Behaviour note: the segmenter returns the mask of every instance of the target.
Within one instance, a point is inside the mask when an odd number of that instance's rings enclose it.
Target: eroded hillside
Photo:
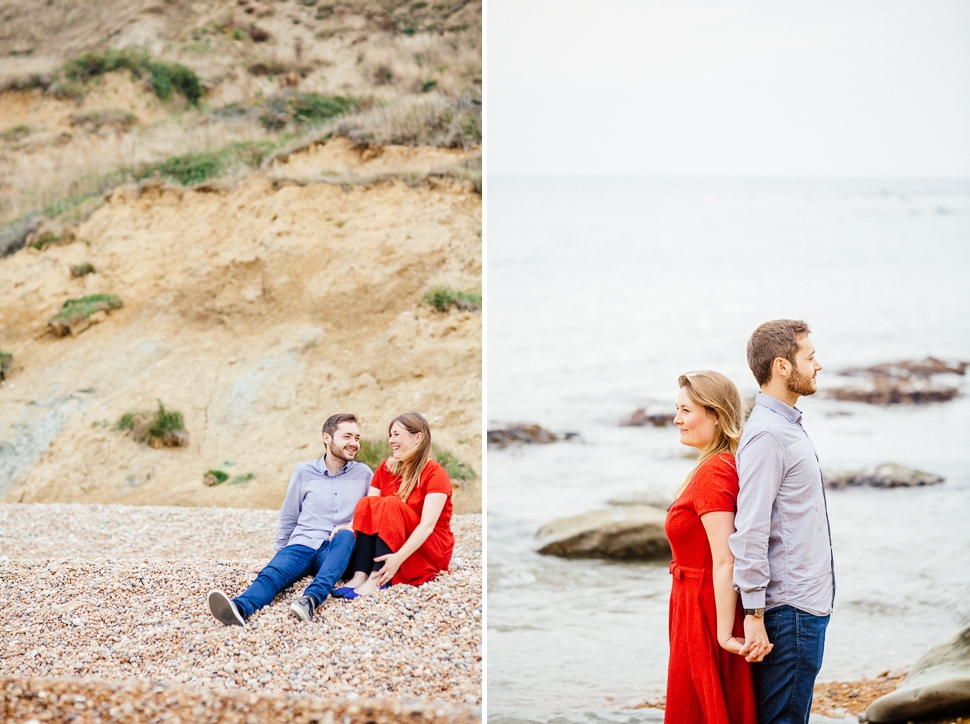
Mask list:
[[[479,288],[481,273],[481,200],[468,183],[437,177],[413,187],[395,179],[355,185],[285,182],[253,174],[231,190],[174,188],[157,181],[118,188],[75,232],[75,241],[22,251],[0,262],[0,323],[5,347],[16,350],[14,368],[0,392],[0,480],[7,480],[4,500],[176,504],[274,507],[280,504],[293,462],[320,456],[319,428],[327,414],[348,410],[361,416],[364,437],[380,440],[392,416],[415,409],[429,416],[436,445],[481,470],[481,313],[455,310],[440,313],[420,300],[431,287]],[[114,427],[125,412],[154,408],[157,400],[183,413],[190,438],[188,447],[153,449]],[[67,299],[101,293],[119,295],[124,307],[97,315],[102,320],[74,336],[56,337],[47,323]],[[289,163],[303,167],[353,154],[341,138],[329,152],[324,147],[291,156]],[[463,511],[480,510],[480,483],[457,481],[456,504]],[[251,481],[208,487],[201,482],[206,470],[221,467],[234,478],[254,475]],[[71,266],[89,262],[95,272],[72,278]],[[386,149],[385,155],[421,156],[415,149]]]

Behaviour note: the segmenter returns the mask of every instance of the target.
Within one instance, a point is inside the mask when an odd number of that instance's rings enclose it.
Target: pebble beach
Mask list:
[[[264,565],[271,555],[277,512],[261,510],[61,504],[44,505],[0,504],[0,633],[5,641],[0,658],[0,718],[12,721],[154,721],[161,717],[175,721],[277,721],[282,717],[296,721],[478,721],[481,715],[482,633],[481,515],[455,516],[456,547],[450,572],[421,587],[395,586],[374,596],[348,601],[328,598],[308,625],[294,618],[288,610],[310,579],[297,583],[239,627],[224,627],[206,610],[205,595],[215,587],[238,596],[255,576],[249,570]]]

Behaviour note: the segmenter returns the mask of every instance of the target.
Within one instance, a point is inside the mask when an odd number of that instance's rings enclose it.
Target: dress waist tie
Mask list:
[[[675,561],[671,561],[669,565],[669,572],[677,579],[682,579],[687,578],[701,580],[713,580],[712,569],[694,568],[685,567],[678,565]]]

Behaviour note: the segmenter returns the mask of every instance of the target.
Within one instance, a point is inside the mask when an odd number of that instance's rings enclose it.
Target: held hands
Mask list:
[[[744,622],[745,639],[741,648],[737,653],[745,657],[748,662],[759,662],[773,650],[773,644],[769,642],[763,619],[752,615],[745,615]]]
[[[721,647],[731,653],[740,654],[745,642],[744,639],[732,636],[718,639]]]
[[[375,557],[375,562],[384,562],[383,568],[379,571],[374,579],[378,587],[390,582],[399,569],[403,561],[400,560],[397,553],[392,553],[386,555]]]
[[[334,529],[331,534],[330,538],[331,542],[335,537],[338,532],[344,530],[348,530],[353,531],[352,525],[345,525],[343,526],[339,526]]]

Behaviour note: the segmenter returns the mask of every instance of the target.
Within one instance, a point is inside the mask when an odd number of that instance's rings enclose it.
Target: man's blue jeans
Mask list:
[[[326,599],[335,584],[347,569],[355,544],[353,531],[342,530],[330,541],[324,541],[317,550],[301,545],[289,545],[279,550],[242,595],[233,599],[244,619],[271,602],[278,593],[307,575],[313,575],[313,580],[302,595],[309,595],[318,606]]]
[[[826,628],[830,617],[812,615],[787,604],[765,611],[764,622],[769,641],[775,645],[772,651],[761,663],[761,675],[763,696],[762,713],[763,724],[807,724],[810,716],[815,680],[822,663]]]

